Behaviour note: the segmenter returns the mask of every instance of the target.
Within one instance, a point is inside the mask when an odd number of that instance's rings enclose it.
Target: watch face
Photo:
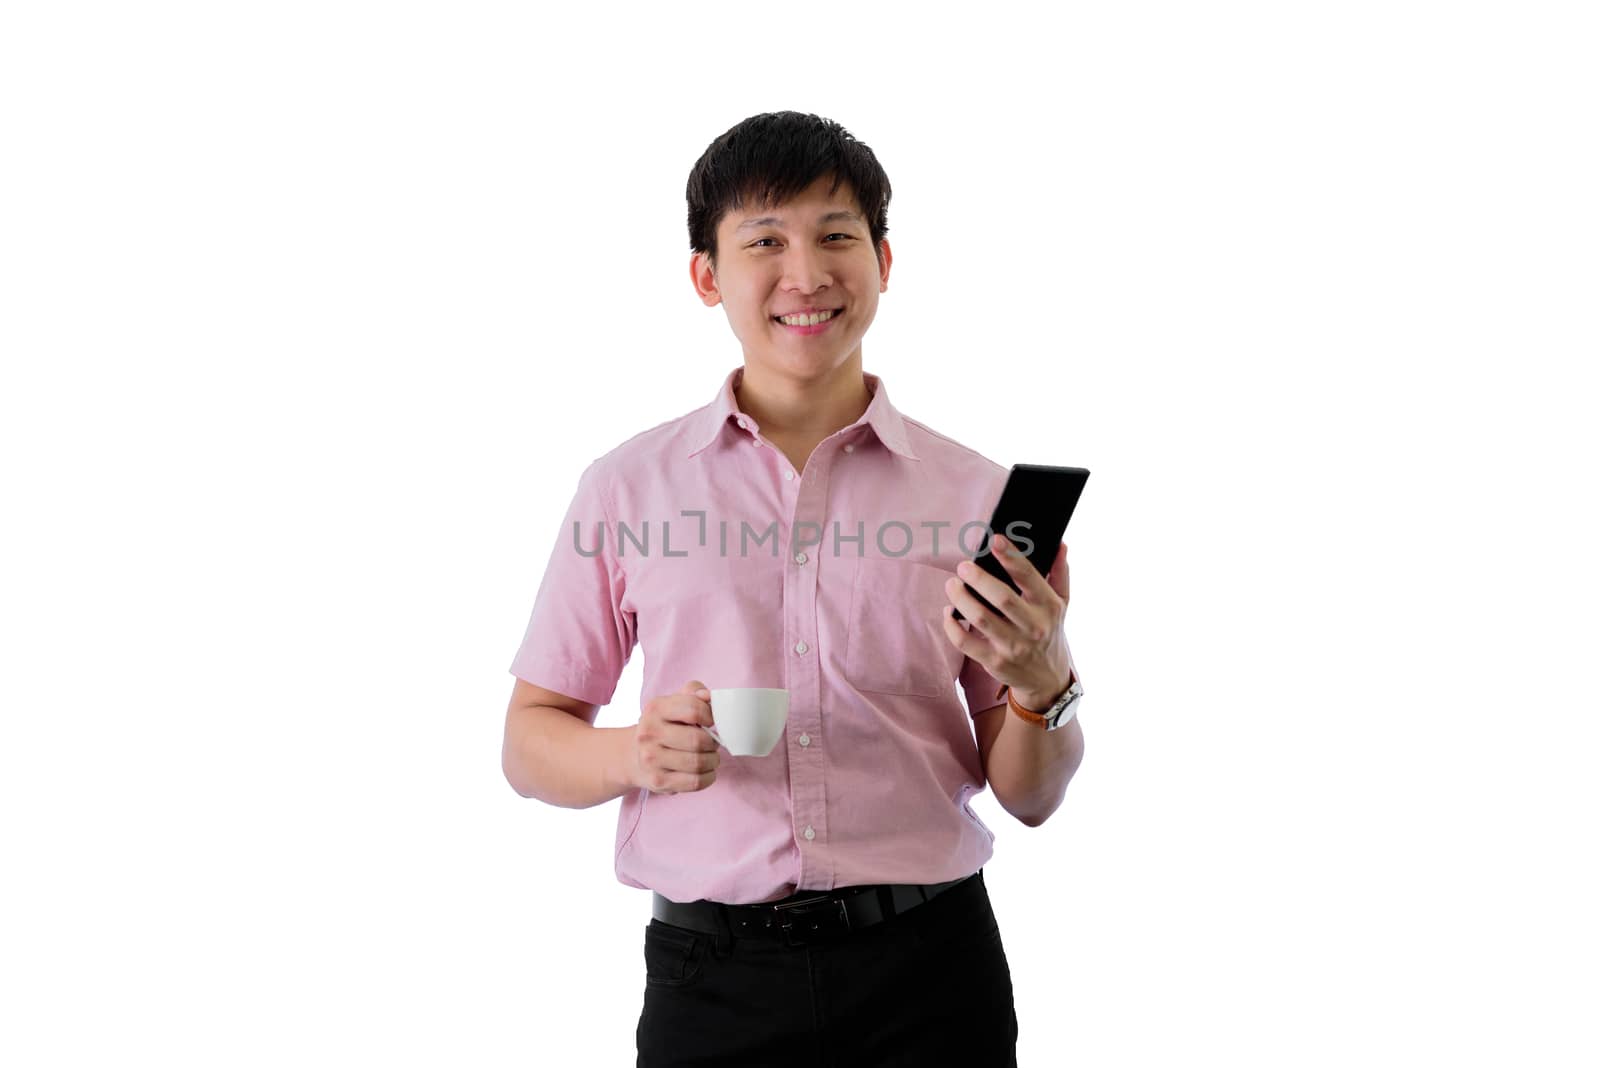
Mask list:
[[[1069,689],[1046,714],[1049,728],[1054,729],[1062,723],[1069,715],[1082,692],[1080,684],[1075,681]]]

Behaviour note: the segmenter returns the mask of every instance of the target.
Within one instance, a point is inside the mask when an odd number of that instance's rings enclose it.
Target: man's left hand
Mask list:
[[[1062,627],[1070,590],[1066,543],[1062,543],[1048,575],[1041,575],[1010,541],[995,533],[989,543],[1003,567],[1021,589],[1020,595],[970,561],[963,561],[946,584],[946,595],[972,626],[965,630],[948,608],[943,617],[946,635],[953,645],[986,668],[997,680],[1010,686],[1017,703],[1030,710],[1042,710],[1070,685],[1071,661]],[[965,587],[969,585],[997,610],[986,609]]]

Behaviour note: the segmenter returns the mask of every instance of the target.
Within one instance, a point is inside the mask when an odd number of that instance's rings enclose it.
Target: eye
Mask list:
[[[849,241],[854,239],[853,235],[844,233],[836,233],[828,235],[828,237],[842,237]]]
[[[762,238],[752,243],[750,247],[761,247],[761,242],[768,241],[774,241],[775,239],[768,237],[766,238]]]

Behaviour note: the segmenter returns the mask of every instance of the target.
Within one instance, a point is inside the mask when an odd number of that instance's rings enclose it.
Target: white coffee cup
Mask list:
[[[715,725],[703,728],[734,756],[767,756],[784,733],[789,708],[789,692],[784,688],[726,688],[711,690],[711,707]]]

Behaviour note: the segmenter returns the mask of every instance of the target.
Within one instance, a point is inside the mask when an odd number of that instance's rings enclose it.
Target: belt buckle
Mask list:
[[[809,944],[811,934],[820,935],[850,929],[850,923],[843,898],[834,898],[829,894],[773,906],[787,946],[794,947]],[[797,936],[794,927],[794,918],[814,915],[825,919],[816,932],[806,931]],[[825,921],[835,919],[838,923],[834,924]]]

